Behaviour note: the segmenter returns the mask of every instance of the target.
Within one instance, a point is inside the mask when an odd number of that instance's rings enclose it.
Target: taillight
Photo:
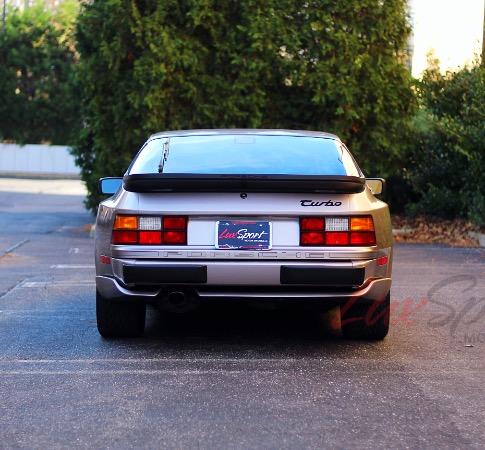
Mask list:
[[[186,243],[186,233],[187,232],[178,230],[176,231],[164,231],[163,238],[164,244],[178,245],[185,245]]]
[[[113,229],[112,239],[113,243],[122,244],[136,244],[138,240],[137,232],[136,231],[114,230]]]
[[[174,217],[168,216],[163,218],[163,228],[166,229],[180,229],[184,230],[186,227],[186,217]]]
[[[117,215],[114,222],[112,236],[112,244],[143,245],[186,245],[187,241],[187,218],[182,216],[133,216]]]
[[[301,218],[300,223],[300,225],[301,229],[308,230],[323,230],[325,222],[324,223],[324,218],[318,218],[310,217],[308,218]]]
[[[349,236],[348,232],[326,232],[326,245],[348,245],[349,243]]]
[[[162,232],[160,231],[139,231],[139,243],[142,245],[158,245],[162,244]]]
[[[335,217],[304,217],[300,218],[300,246],[370,246],[376,244],[376,240],[372,216]]]
[[[138,218],[135,216],[123,216],[119,215],[115,217],[114,227],[113,228],[117,230],[136,230],[138,227]]]
[[[351,232],[350,235],[350,241],[351,245],[364,246],[371,245],[375,245],[376,241],[375,240],[375,236],[374,232],[359,232],[355,231],[357,232]]]
[[[313,232],[303,231],[300,235],[300,241],[301,245],[309,246],[313,246],[324,245],[325,243],[325,237],[323,232]]]
[[[376,244],[376,240],[374,228],[373,220],[372,216],[357,216],[350,218],[350,244],[357,246],[368,246]]]

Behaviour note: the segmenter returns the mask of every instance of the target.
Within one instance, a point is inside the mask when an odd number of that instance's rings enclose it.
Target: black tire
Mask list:
[[[342,332],[344,337],[348,339],[363,340],[383,340],[387,335],[389,330],[390,310],[390,293],[388,293],[384,300],[377,302],[363,304],[359,304],[359,300],[349,308],[347,305],[340,306],[341,314]]]
[[[136,337],[140,336],[144,333],[146,310],[146,305],[142,301],[138,302],[134,301],[112,300],[104,298],[99,292],[96,292],[96,307],[97,327],[100,334],[105,338]]]

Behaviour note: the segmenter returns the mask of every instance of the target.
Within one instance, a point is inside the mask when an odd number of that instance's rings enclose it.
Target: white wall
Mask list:
[[[29,176],[27,175],[40,176],[47,176],[51,175],[57,178],[64,176],[70,178],[75,178],[79,177],[80,171],[74,162],[74,158],[69,152],[68,146],[30,145],[21,146],[14,144],[0,144],[0,175],[6,176],[10,175]]]

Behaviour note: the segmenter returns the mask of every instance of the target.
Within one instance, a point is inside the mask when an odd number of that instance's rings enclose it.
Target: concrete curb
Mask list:
[[[399,235],[405,234],[414,231],[414,229],[409,227],[403,227],[405,228],[396,229],[392,229],[392,233],[394,236]]]
[[[79,180],[81,179],[80,175],[64,173],[35,172],[27,172],[5,171],[0,171],[0,178],[28,179],[56,180],[66,179],[75,180]]]
[[[468,235],[472,238],[477,240],[479,244],[480,247],[485,248],[485,235],[484,233],[474,232],[469,232]]]

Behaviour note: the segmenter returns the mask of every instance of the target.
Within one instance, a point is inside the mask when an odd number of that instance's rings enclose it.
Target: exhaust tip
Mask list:
[[[168,294],[167,299],[168,303],[175,305],[179,305],[184,303],[186,300],[186,295],[184,292],[180,291],[173,291]]]
[[[191,311],[196,309],[199,303],[197,294],[192,290],[189,291],[185,290],[175,290],[167,293],[165,300],[163,303],[163,308],[170,312],[182,313]]]

